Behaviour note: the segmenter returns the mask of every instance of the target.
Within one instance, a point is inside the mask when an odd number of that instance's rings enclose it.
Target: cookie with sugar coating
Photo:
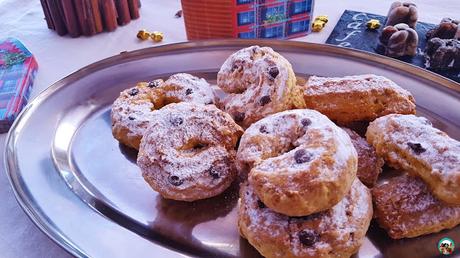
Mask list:
[[[214,92],[209,84],[205,80],[186,73],[180,73],[170,76],[166,82],[160,79],[149,82],[140,82],[134,87],[125,90],[121,92],[119,97],[113,103],[111,112],[112,128],[112,133],[115,139],[131,148],[138,149],[143,134],[149,126],[149,121],[155,116],[155,111],[160,109],[170,103],[185,102],[191,102],[205,104],[215,104],[215,99]]]
[[[423,117],[419,117],[412,115],[397,115],[394,114],[381,117],[370,123],[367,130],[366,135],[367,141],[374,146],[379,156],[383,157],[389,166],[406,171],[413,175],[421,178],[426,182],[433,193],[436,197],[445,202],[456,205],[460,205],[460,142],[450,137],[445,133],[433,127],[430,121]]]
[[[312,257],[349,257],[358,251],[363,242],[372,218],[372,203],[370,191],[357,179],[353,183],[351,189],[339,203],[325,211],[302,217],[291,217],[275,212],[267,207],[258,197],[253,187],[248,184],[243,185],[240,191],[240,198],[238,206],[238,224],[240,235],[248,240],[251,245],[255,248],[265,257],[307,258]]]
[[[267,47],[252,46],[240,50],[231,55],[223,64],[217,76],[217,85],[228,95],[219,102],[219,107],[223,110],[232,115],[235,121],[244,128],[248,127],[253,123],[268,115],[293,108],[304,108],[305,104],[301,92],[301,88],[296,85],[296,78],[291,65],[285,58],[271,48]]]
[[[419,177],[412,177],[404,174],[390,179],[386,182],[373,188],[372,192],[375,216],[380,226],[386,230],[391,238],[395,239],[416,237],[422,235],[438,232],[444,229],[453,228],[460,223],[460,206],[449,205],[441,201],[432,195],[427,185]]]
[[[298,109],[277,113],[264,118],[253,124],[246,130],[241,139],[237,155],[237,163],[241,174],[249,173],[248,179],[262,201],[269,207],[277,212],[292,216],[303,216],[331,208],[341,200],[349,190],[357,172],[357,153],[348,135],[325,116],[314,110]]]
[[[310,76],[307,81],[303,86],[304,94],[304,98],[307,108],[317,110],[331,119],[341,124],[347,124],[358,121],[372,121],[378,117],[393,113],[408,114],[415,114],[415,101],[411,93],[401,88],[397,84],[385,77],[369,74],[364,75],[360,75],[340,77],[326,77]]]
[[[206,105],[184,102],[167,105],[156,113],[152,120],[141,141],[137,160],[137,164],[141,169],[143,177],[152,188],[160,193],[164,198],[185,201],[192,201],[212,197],[224,192],[236,178],[237,172],[234,164],[236,153],[236,144],[243,132],[242,128],[234,122],[230,116],[213,105]]]

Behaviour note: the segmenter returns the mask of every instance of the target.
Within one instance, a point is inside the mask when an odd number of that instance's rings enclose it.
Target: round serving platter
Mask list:
[[[318,75],[325,76],[340,76],[369,73],[386,76],[413,93],[417,101],[417,111],[419,115],[427,116],[435,126],[445,131],[454,138],[460,139],[460,85],[428,71],[388,58],[368,53],[333,46],[287,41],[235,40],[218,40],[174,44],[122,53],[87,66],[52,85],[33,100],[20,115],[11,129],[7,139],[5,154],[6,170],[18,201],[25,211],[38,227],[57,243],[74,255],[82,257],[175,257],[179,256],[234,257],[258,257],[257,251],[238,235],[236,206],[238,198],[238,186],[234,185],[220,196],[192,203],[185,203],[163,199],[145,183],[136,164],[136,152],[119,144],[111,135],[110,107],[120,91],[139,81],[166,78],[173,73],[188,72],[215,82],[216,74],[224,60],[236,50],[255,44],[273,47],[290,61],[298,76]],[[449,237],[460,243],[460,227],[427,236],[412,239],[392,240],[373,222],[362,247],[357,255],[361,257],[387,256],[392,257],[412,257],[415,253],[431,257],[438,256],[437,243],[442,237]]]

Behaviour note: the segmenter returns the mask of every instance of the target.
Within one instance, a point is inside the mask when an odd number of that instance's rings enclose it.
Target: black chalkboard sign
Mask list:
[[[368,13],[346,10],[343,14],[325,43],[376,53],[383,55],[384,51],[383,47],[379,43],[379,36],[385,24],[386,17],[384,16]],[[418,22],[416,28],[419,38],[419,43],[416,56],[412,57],[402,57],[397,59],[420,67],[425,68],[425,62],[423,54],[426,44],[426,32],[436,26],[433,24]],[[449,71],[433,71],[439,74],[457,82],[460,82],[460,70],[451,70]],[[377,30],[371,30],[367,29],[366,24],[369,19],[376,19],[380,21],[381,27]]]

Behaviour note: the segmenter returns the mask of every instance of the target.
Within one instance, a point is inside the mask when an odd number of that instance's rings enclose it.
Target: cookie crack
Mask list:
[[[294,243],[293,238],[293,233],[291,229],[292,219],[291,217],[288,217],[288,226],[287,224],[288,229],[289,245],[289,246],[293,247]]]

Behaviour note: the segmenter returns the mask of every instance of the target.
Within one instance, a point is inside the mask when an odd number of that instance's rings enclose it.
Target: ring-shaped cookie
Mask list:
[[[357,172],[357,153],[348,135],[325,116],[315,110],[299,109],[286,111],[271,115],[253,124],[246,130],[241,139],[237,154],[238,166],[243,174],[250,170],[248,179],[263,202],[270,208],[278,212],[291,216],[303,216],[331,208],[343,198],[349,190]]]
[[[141,141],[137,162],[142,171],[142,175],[152,188],[168,199],[191,201],[213,197],[223,192],[234,180],[237,174],[235,166],[236,144],[243,132],[242,128],[236,124],[230,116],[213,105],[205,105],[193,103],[182,102],[167,105],[156,113],[150,122],[150,126]]]
[[[210,85],[204,80],[189,74],[181,73],[172,75],[167,81],[160,80],[156,80],[149,82],[140,82],[134,87],[125,90],[121,92],[119,97],[115,101],[112,106],[111,118],[112,120],[112,132],[115,139],[132,148],[138,149],[143,134],[149,125],[149,122],[155,114],[154,111],[160,109],[167,104],[181,102],[189,102],[207,104],[213,104],[215,101],[214,93]]]
[[[359,180],[355,179],[349,192],[338,204],[325,211],[307,216],[299,217],[290,217],[273,211],[264,205],[257,196],[252,186],[247,184],[241,187],[238,216],[238,226],[241,235],[265,257],[307,258],[312,257],[348,257],[357,252],[363,242],[372,217],[372,204],[370,192]]]
[[[218,73],[217,80],[217,84],[222,90],[228,94],[219,104],[220,108],[232,115],[235,121],[243,127],[247,128],[254,122],[270,114],[294,108],[301,108],[305,107],[305,103],[303,99],[302,89],[296,85],[296,78],[291,65],[286,59],[272,49],[268,47],[251,46],[240,50],[231,55],[224,63]]]

